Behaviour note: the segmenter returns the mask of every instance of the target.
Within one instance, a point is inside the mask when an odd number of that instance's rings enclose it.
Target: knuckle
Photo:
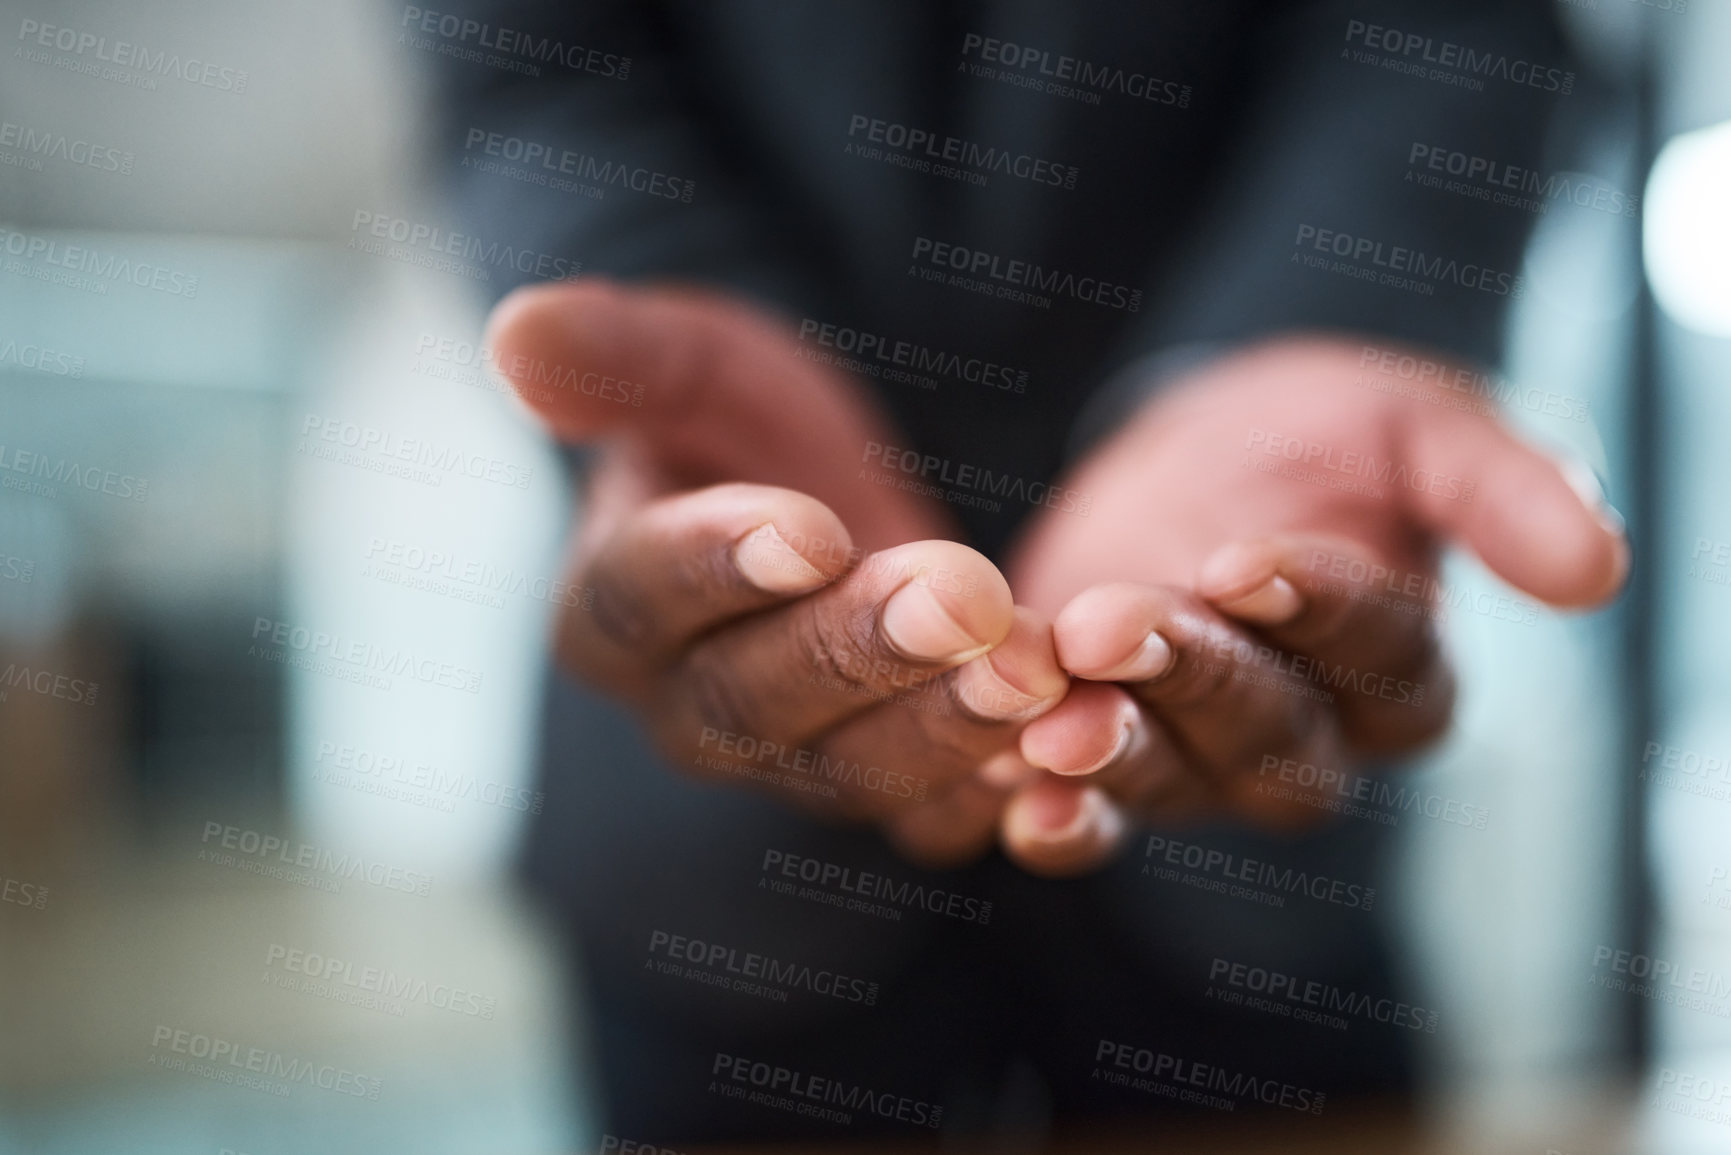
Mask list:
[[[588,615],[575,610],[567,610],[559,617],[554,638],[554,655],[560,667],[579,681],[610,693],[628,693],[636,686],[643,667],[623,659],[621,650],[599,644],[594,625],[587,620]]]
[[[591,569],[586,585],[594,592],[588,615],[596,633],[620,649],[640,649],[653,637],[656,617],[640,589],[622,580],[611,567],[597,566]]]
[[[670,716],[690,720],[693,732],[669,734],[668,738],[677,749],[696,743],[697,735],[706,727],[728,734],[747,735],[763,741],[763,700],[753,680],[740,677],[736,664],[710,647],[699,647],[681,663],[674,677],[670,695],[676,706]]]
[[[1217,701],[1233,689],[1236,659],[1229,645],[1217,653],[1207,646],[1181,652],[1172,674],[1157,684],[1161,700],[1172,707],[1185,708]]]
[[[870,616],[857,612],[838,612],[837,607],[816,602],[805,602],[794,605],[793,631],[795,651],[802,665],[819,679],[857,693],[871,692],[876,684],[874,672],[881,657],[874,622]]]
[[[916,715],[920,720],[920,737],[919,762],[922,774],[948,776],[977,766],[991,752],[982,748],[981,743],[942,717],[935,717],[921,710]],[[998,728],[1009,729],[1012,725],[988,720],[985,724]]]

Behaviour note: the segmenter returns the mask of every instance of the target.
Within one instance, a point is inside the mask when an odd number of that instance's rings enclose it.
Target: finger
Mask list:
[[[1121,809],[1105,792],[1087,782],[1048,775],[1017,791],[1005,807],[1000,826],[1000,842],[1007,856],[1028,872],[1044,877],[1065,878],[1089,873],[1109,861],[1122,847],[1131,827]]]
[[[1291,534],[1227,545],[1208,558],[1199,573],[1197,591],[1222,613],[1254,627],[1258,634],[1288,651],[1312,659],[1304,668],[1309,678],[1336,693],[1336,709],[1347,740],[1363,752],[1398,753],[1429,742],[1447,726],[1453,705],[1454,683],[1432,615],[1436,583],[1429,575],[1390,564],[1358,543],[1334,536]]]
[[[1049,720],[1023,731],[1019,748],[1025,761],[1061,776],[1081,778],[1105,791],[1130,813],[1142,818],[1176,818],[1201,812],[1217,793],[1152,710],[1138,702],[1123,686],[1106,682],[1078,681]]]
[[[1013,747],[1023,724],[1061,703],[1072,682],[1058,665],[1050,622],[1032,610],[1017,607],[1011,632],[994,649],[935,680],[918,701],[896,701],[849,719],[818,740],[821,753],[842,763],[899,770],[925,787],[922,792],[933,798],[978,775],[981,766]],[[909,809],[905,796],[887,791],[855,788],[844,799],[859,817],[874,817]]]
[[[1053,629],[1061,665],[1073,675],[1087,680],[1119,682],[1157,717],[1175,745],[1218,786],[1232,791],[1253,774],[1262,757],[1271,753],[1313,761],[1337,759],[1342,747],[1332,708],[1336,696],[1305,679],[1289,656],[1226,619],[1200,598],[1172,587],[1118,583],[1094,587],[1077,596],[1060,612]],[[1073,698],[1029,725],[1022,738],[1022,753],[1037,765],[1049,730],[1087,724],[1071,717]],[[1096,724],[1091,739],[1096,750],[1110,741]]]
[[[846,527],[823,503],[796,491],[746,484],[726,484],[654,500],[614,522],[611,537],[592,545],[576,567],[573,583],[585,596],[561,616],[558,651],[569,666],[599,686],[628,695],[643,692],[649,679],[699,636],[730,620],[788,601],[837,580],[856,560]]]
[[[781,485],[820,497],[872,548],[940,534],[946,521],[912,500],[886,501],[880,489],[857,479],[867,446],[893,440],[877,410],[848,377],[798,356],[799,342],[789,331],[746,303],[691,288],[633,288],[598,277],[519,288],[498,304],[490,319],[486,341],[504,375],[561,439],[580,442],[619,432],[644,441],[691,485],[722,478]]]
[[[1044,772],[1028,764],[1013,749],[1000,752],[981,765],[973,775],[961,781],[928,805],[912,808],[891,817],[885,825],[885,833],[890,842],[910,860],[933,869],[951,868],[967,864],[983,856],[997,842],[1005,804],[1016,791],[1045,776]]]
[[[976,861],[988,853],[996,839],[999,818],[1011,792],[975,775],[956,783],[936,799],[894,815],[884,825],[885,836],[894,848],[911,862],[929,869],[952,869]]]
[[[719,734],[744,735],[756,743],[809,750],[811,739],[884,699],[926,688],[944,672],[988,652],[1010,634],[1015,617],[1010,591],[1000,572],[982,555],[956,542],[926,540],[867,556],[841,582],[702,638],[662,674],[649,702],[658,739],[675,756],[695,755]]]
[[[1420,523],[1470,548],[1492,570],[1517,587],[1553,605],[1575,608],[1597,605],[1616,595],[1627,575],[1631,558],[1620,518],[1604,505],[1595,481],[1584,470],[1570,471],[1521,441],[1493,419],[1432,406],[1410,406],[1398,428],[1400,459],[1423,464],[1436,478],[1460,479],[1473,486],[1468,494],[1458,485],[1402,486],[1399,491]]]

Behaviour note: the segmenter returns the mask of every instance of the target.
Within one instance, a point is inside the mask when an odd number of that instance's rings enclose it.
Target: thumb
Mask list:
[[[1583,608],[1605,603],[1621,589],[1629,571],[1630,553],[1620,517],[1606,504],[1591,473],[1560,464],[1525,443],[1494,419],[1450,410],[1412,408],[1406,415],[1398,460],[1423,463],[1432,473],[1431,484],[1402,488],[1420,522],[1472,549],[1491,570],[1525,592],[1558,607]]]
[[[889,423],[852,380],[800,357],[800,345],[788,330],[748,304],[692,287],[630,287],[596,277],[520,288],[501,301],[490,317],[486,341],[500,370],[559,438],[576,443],[617,435],[631,438],[670,476],[689,486],[740,480],[797,489],[828,504],[868,549],[942,534],[943,521],[927,506],[858,479],[867,447],[895,441]]]

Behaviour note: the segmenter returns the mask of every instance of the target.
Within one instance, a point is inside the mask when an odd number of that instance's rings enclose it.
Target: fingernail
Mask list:
[[[975,714],[990,720],[1002,720],[1030,717],[1056,701],[1056,697],[1040,697],[1018,688],[1003,676],[993,660],[1002,650],[982,655],[966,663],[958,672],[955,688],[957,698]]]
[[[1007,792],[1030,783],[1039,776],[1040,770],[1027,762],[1013,749],[995,755],[982,764],[977,772],[979,780],[994,789]]]
[[[763,591],[780,594],[804,593],[817,588],[828,581],[826,575],[808,562],[783,539],[772,523],[766,523],[742,537],[734,547],[733,558],[737,570],[753,585]]]
[[[1030,763],[1045,771],[1065,777],[1081,777],[1093,774],[1113,764],[1125,755],[1131,745],[1138,727],[1141,723],[1138,708],[1132,703],[1127,701],[1122,704],[1115,720],[1115,740],[1111,748],[1088,764],[1076,767],[1045,765],[1044,761],[1029,758]],[[1028,757],[1024,749],[1023,756]]]
[[[1134,721],[1125,721],[1119,725],[1117,738],[1112,748],[1104,755],[1092,763],[1082,767],[1066,770],[1054,768],[1046,768],[1053,772],[1069,777],[1083,777],[1094,774],[1114,764],[1125,755],[1131,744],[1136,724]]]
[[[1303,599],[1289,582],[1281,575],[1275,575],[1251,591],[1230,602],[1218,603],[1221,610],[1237,618],[1263,625],[1277,625],[1287,623],[1303,609]]]
[[[1041,789],[1028,796],[1026,812],[1033,836],[1049,840],[1060,840],[1080,832],[1087,817],[1084,791],[1059,791]]]
[[[1079,791],[1037,790],[1027,797],[1023,812],[1026,824],[1024,834],[1031,839],[1049,843],[1099,842],[1115,840],[1124,818],[1098,789],[1090,787]]]
[[[1584,461],[1574,457],[1566,457],[1556,462],[1564,479],[1588,511],[1606,532],[1614,538],[1613,576],[1610,585],[1612,590],[1620,589],[1627,579],[1632,561],[1632,555],[1628,544],[1626,519],[1608,502],[1598,477]]]
[[[1090,680],[1120,682],[1143,682],[1150,681],[1167,672],[1173,664],[1174,652],[1169,642],[1156,631],[1150,631],[1144,640],[1130,656],[1116,666],[1089,676]]]
[[[1626,531],[1626,522],[1622,515],[1607,501],[1602,484],[1589,465],[1577,458],[1570,457],[1559,460],[1557,464],[1564,479],[1590,513],[1610,532],[1622,537]]]
[[[915,582],[904,586],[893,594],[883,608],[881,622],[884,635],[902,655],[912,659],[931,662],[958,663],[969,660],[988,651],[992,647],[970,636],[949,614],[928,586]]]

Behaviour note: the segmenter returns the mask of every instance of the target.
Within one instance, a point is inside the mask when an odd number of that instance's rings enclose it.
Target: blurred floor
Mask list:
[[[179,835],[136,857],[111,856],[58,879],[41,909],[10,902],[0,916],[0,1153],[167,1152],[554,1152],[574,1149],[566,1005],[545,935],[509,890],[433,888],[425,897],[348,878],[335,893],[270,879],[209,860],[201,814],[170,825]],[[226,1084],[171,1065],[204,1048],[194,1034],[281,1055],[275,1071],[290,1075],[289,1093]],[[207,1067],[240,1075],[246,1068],[218,1058]]]

